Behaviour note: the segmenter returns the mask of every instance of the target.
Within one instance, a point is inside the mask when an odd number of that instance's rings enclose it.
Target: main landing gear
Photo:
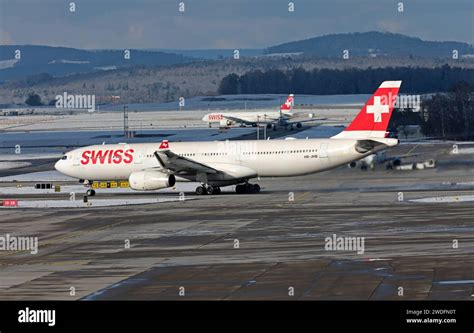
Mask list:
[[[251,184],[247,183],[245,184],[237,185],[235,189],[237,194],[242,194],[259,193],[260,191],[260,186],[257,184]]]
[[[254,184],[244,183],[246,184],[237,185],[235,188],[237,194],[246,194],[259,193],[261,189],[259,185],[258,184]],[[220,187],[216,186],[211,186],[201,185],[196,188],[195,192],[199,195],[214,195],[222,193]]]
[[[221,192],[221,191],[220,187],[216,186],[210,186],[200,185],[202,186],[198,186],[195,191],[197,195],[204,195],[208,194],[209,195],[220,194]]]

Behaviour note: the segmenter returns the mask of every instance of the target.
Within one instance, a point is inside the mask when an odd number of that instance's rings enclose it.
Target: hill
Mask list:
[[[291,53],[300,52],[321,57],[342,57],[343,50],[349,50],[351,56],[390,56],[394,57],[403,56],[447,58],[452,57],[453,50],[458,50],[460,57],[470,54],[474,55],[473,46],[466,43],[449,41],[437,42],[439,41],[424,41],[419,38],[398,34],[382,32],[365,32],[363,33],[356,33],[334,34],[297,41],[290,42],[274,46],[268,47],[265,51],[266,54],[280,53]]]
[[[63,47],[57,47],[33,45],[2,45],[0,48],[0,83],[25,78],[29,76],[41,74],[46,74],[52,77],[58,77],[81,73],[112,70],[126,67],[143,66],[157,66],[178,64],[188,62],[195,60],[194,58],[176,54],[157,51],[130,50],[130,58],[126,60],[124,50],[85,50]],[[16,50],[21,50],[21,57],[19,60],[15,59],[15,54]]]

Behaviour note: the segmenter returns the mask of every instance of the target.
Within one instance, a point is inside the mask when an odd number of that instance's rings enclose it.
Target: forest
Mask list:
[[[464,81],[474,86],[474,69],[445,66],[430,68],[396,67],[374,68],[360,69],[356,68],[344,69],[320,69],[306,70],[302,68],[297,68],[284,71],[278,69],[265,71],[257,70],[249,71],[240,76],[234,73],[226,75],[221,81],[217,92],[224,95],[233,94],[262,94],[266,93],[283,94],[293,93],[298,94],[328,95],[341,94],[368,94],[373,93],[380,83],[387,80],[402,80],[403,82],[400,93],[408,93],[412,94],[421,93],[446,92],[457,83]]]

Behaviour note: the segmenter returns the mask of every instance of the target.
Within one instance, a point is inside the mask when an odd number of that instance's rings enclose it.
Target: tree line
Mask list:
[[[408,109],[399,109],[395,108],[390,123],[390,130],[393,131],[398,128],[403,133],[398,133],[400,138],[404,137],[404,130],[407,126],[414,125],[419,125],[424,135],[429,138],[440,139],[466,141],[474,141],[474,86],[465,81],[462,81],[455,84],[446,93],[437,93],[422,101],[419,111]]]
[[[421,118],[421,127],[424,134],[430,137],[454,140],[474,140],[474,85],[467,82],[463,81],[456,84],[445,94],[434,94],[432,98],[422,102],[420,118]]]
[[[393,67],[360,69],[353,68],[341,70],[337,69],[320,69],[306,70],[302,68],[297,68],[284,71],[278,69],[265,71],[257,70],[250,71],[240,76],[234,73],[226,75],[221,81],[218,90],[218,94],[262,94],[266,93],[285,94],[291,93],[300,94],[330,95],[337,94],[372,94],[380,83],[387,80],[402,80],[403,82],[400,92],[415,93],[445,92],[462,80],[474,86],[474,69],[444,66],[434,68]]]

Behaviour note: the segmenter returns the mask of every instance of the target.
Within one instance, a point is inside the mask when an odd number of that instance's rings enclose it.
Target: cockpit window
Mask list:
[[[60,159],[65,160],[68,158],[67,155],[65,155]]]

